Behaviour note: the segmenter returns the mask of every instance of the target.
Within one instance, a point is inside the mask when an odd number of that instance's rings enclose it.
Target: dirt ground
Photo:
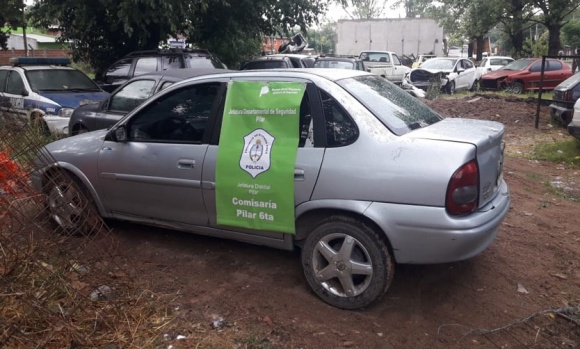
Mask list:
[[[398,265],[391,288],[380,302],[363,311],[344,311],[329,306],[317,298],[308,288],[300,266],[299,252],[290,252],[131,224],[113,222],[111,226],[119,242],[118,253],[132,257],[133,264],[128,266],[141,276],[142,287],[170,300],[175,320],[168,329],[165,347],[184,348],[365,348],[373,349],[412,348],[580,348],[580,324],[539,312],[580,304],[580,169],[558,164],[527,159],[534,144],[569,138],[566,129],[551,124],[547,107],[542,107],[539,129],[534,129],[535,103],[510,100],[503,97],[471,96],[425,102],[448,118],[460,116],[500,121],[506,126],[506,156],[504,177],[511,189],[512,205],[497,238],[488,249],[473,259],[456,263],[426,266]],[[181,340],[175,339],[178,334],[186,337]]]

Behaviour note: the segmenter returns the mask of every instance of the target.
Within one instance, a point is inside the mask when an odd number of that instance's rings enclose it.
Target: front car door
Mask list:
[[[392,80],[397,82],[401,82],[403,79],[406,73],[407,69],[406,70],[407,67],[403,65],[402,64],[399,58],[396,54],[392,53],[393,72],[393,76]]]
[[[26,120],[27,118],[26,104],[25,97],[30,94],[30,90],[26,87],[24,78],[22,74],[18,71],[14,70],[9,70],[7,78],[5,91],[3,95],[8,102],[7,108],[14,113]]]
[[[99,157],[98,172],[106,209],[118,217],[138,217],[150,221],[160,221],[203,226],[207,225],[208,218],[202,198],[201,182],[203,161],[208,147],[212,119],[216,112],[224,89],[223,84],[217,82],[199,83],[190,84],[166,91],[123,121],[117,128],[124,127],[128,138],[127,142],[115,142],[106,138]]]
[[[295,131],[299,133],[299,141],[294,176],[295,193],[294,200],[295,206],[310,200],[320,169],[324,153],[324,134],[323,111],[319,91],[313,83],[308,83],[300,108],[299,130]],[[210,226],[217,227],[216,195],[215,191],[216,165],[223,108],[223,103],[217,118],[218,122],[204,162],[203,179],[203,197],[208,211]],[[252,230],[219,226],[219,228],[243,233],[256,236],[268,237],[283,240],[283,234],[273,232]],[[286,80],[282,79],[266,78],[258,81],[278,82]]]

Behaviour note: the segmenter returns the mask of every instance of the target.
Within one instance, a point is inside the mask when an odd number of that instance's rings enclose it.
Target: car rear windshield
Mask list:
[[[262,60],[264,61],[259,61],[251,62],[247,63],[242,69],[244,70],[265,69],[287,68],[290,68],[285,61],[284,61]]]
[[[343,61],[337,61],[324,60],[320,61],[316,61],[313,66],[316,68],[326,68],[345,69],[355,69],[354,64],[353,62]]]
[[[444,118],[409,94],[394,84],[379,76],[371,75],[365,75],[352,78],[343,79],[335,81],[358,100],[388,128],[395,134],[400,136],[409,132],[415,129],[421,128],[435,123],[440,121]]]
[[[189,63],[189,68],[212,68],[223,69],[224,67],[222,63],[218,60],[210,56],[203,56],[187,55],[183,58]]]
[[[100,90],[98,86],[87,76],[80,71],[68,69],[45,69],[40,70],[28,70],[26,73],[30,84],[33,91],[59,91],[82,90]]]

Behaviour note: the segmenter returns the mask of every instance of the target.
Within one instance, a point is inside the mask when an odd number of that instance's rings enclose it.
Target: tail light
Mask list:
[[[463,215],[473,212],[477,207],[479,192],[479,169],[476,161],[472,160],[459,168],[452,176],[449,182],[446,195],[446,209],[449,214],[454,215]]]
[[[563,96],[563,100],[567,101],[571,101],[573,96],[573,91],[566,91]]]

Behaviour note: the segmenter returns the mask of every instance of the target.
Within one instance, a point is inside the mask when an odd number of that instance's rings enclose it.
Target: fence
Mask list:
[[[44,49],[42,50],[29,50],[29,57],[46,57],[50,58],[61,57],[70,57],[72,50],[52,49]],[[26,56],[25,51],[12,49],[13,50],[0,50],[0,65],[5,65],[9,64],[10,58],[15,57],[22,57]]]

